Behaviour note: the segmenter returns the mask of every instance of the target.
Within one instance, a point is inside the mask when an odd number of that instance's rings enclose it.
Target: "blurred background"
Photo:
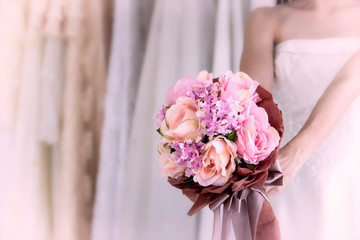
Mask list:
[[[242,49],[244,23],[247,15],[253,8],[275,5],[275,0],[0,0],[0,240],[54,240],[171,239],[210,239],[212,230],[212,213],[207,208],[192,218],[186,215],[192,203],[161,176],[156,145],[159,140],[152,117],[155,111],[164,103],[166,89],[180,77],[196,76],[203,68],[216,75],[227,70],[238,71]]]

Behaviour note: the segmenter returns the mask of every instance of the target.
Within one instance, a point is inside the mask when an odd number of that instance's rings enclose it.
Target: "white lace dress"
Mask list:
[[[283,240],[337,240],[342,239],[351,240],[360,239],[360,229],[357,225],[360,221],[360,176],[358,172],[360,168],[360,100],[358,97],[352,104],[330,135],[312,155],[287,187],[280,193],[271,199],[272,204],[279,221]],[[288,40],[277,45],[275,49],[275,83],[273,91],[274,97],[283,113],[285,128],[285,133],[282,145],[289,141],[301,128],[310,114],[317,101],[339,70],[360,46],[360,39],[352,38],[330,38],[326,39],[300,39]]]

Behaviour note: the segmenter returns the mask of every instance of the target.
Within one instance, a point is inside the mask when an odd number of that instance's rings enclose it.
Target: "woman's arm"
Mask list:
[[[356,97],[360,96],[360,50],[350,58],[350,59],[341,69],[318,101],[309,117],[300,132],[280,150],[278,158],[284,174],[284,186],[286,186],[293,177],[312,153],[332,131],[338,122]],[[269,195],[272,195],[281,190],[282,187],[277,187],[270,190]]]
[[[271,92],[273,81],[274,70],[273,69],[273,51],[275,31],[275,14],[273,8],[258,8],[251,12],[249,15],[245,26],[243,51],[241,59],[240,70],[247,73],[252,78],[257,81],[266,89]]]

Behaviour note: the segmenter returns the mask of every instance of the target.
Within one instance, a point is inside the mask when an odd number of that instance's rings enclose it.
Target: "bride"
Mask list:
[[[259,8],[252,12],[248,19],[245,31],[244,49],[240,69],[247,73],[264,87],[273,93],[275,99],[283,113],[285,128],[285,133],[279,155],[279,160],[284,172],[284,189],[276,188],[268,190],[270,195],[277,194],[270,199],[279,222],[283,240],[341,240],[354,240],[360,238],[360,229],[357,225],[360,221],[360,173],[360,97],[360,49],[360,0],[294,0],[269,8]]]

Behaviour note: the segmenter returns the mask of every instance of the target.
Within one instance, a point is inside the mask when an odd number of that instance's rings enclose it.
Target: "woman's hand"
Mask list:
[[[301,154],[299,150],[300,146],[297,147],[293,142],[289,142],[289,143],[279,150],[278,158],[277,159],[279,162],[281,169],[283,173],[283,185],[281,186],[269,186],[265,189],[269,197],[270,196],[274,195],[279,192],[290,183],[292,179],[296,174],[301,167],[304,162],[306,161],[307,157],[305,154]]]

